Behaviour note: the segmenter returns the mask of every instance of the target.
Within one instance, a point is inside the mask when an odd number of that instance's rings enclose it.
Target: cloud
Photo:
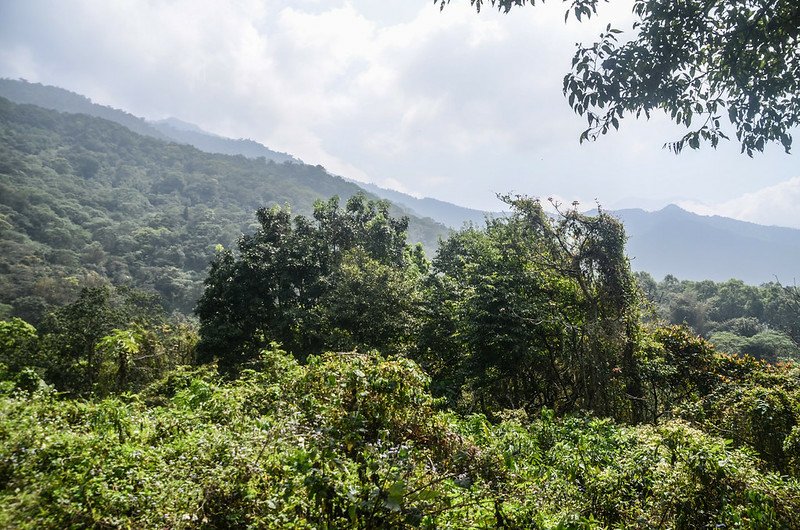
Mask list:
[[[694,201],[683,201],[679,205],[691,211],[705,215],[718,215],[761,224],[774,225],[796,228],[800,228],[800,176],[771,186],[766,187],[754,192],[745,194],[730,200],[710,205]]]
[[[589,23],[563,22],[563,4],[555,2],[515,10],[507,16],[490,9],[477,14],[467,1],[453,3],[442,13],[428,0],[237,0],[229,3],[212,0],[73,0],[27,0],[23,2],[0,2],[0,75],[58,85],[148,118],[175,116],[221,135],[250,138],[353,179],[387,183],[412,192],[489,210],[499,207],[494,193],[514,191],[530,195],[596,198],[605,205],[626,197],[668,198],[678,195],[715,204],[751,190],[756,177],[764,187],[789,177],[790,159],[775,153],[744,161],[734,148],[673,156],[661,150],[662,142],[679,136],[659,116],[648,122],[625,121],[620,132],[595,144],[579,146],[577,138],[586,121],[572,113],[561,94],[561,82],[577,41],[593,40],[609,20],[629,28],[631,0],[601,6],[600,16]]]

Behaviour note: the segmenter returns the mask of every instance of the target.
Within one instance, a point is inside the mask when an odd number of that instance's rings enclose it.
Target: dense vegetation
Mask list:
[[[585,415],[555,419],[547,409],[535,419],[516,418],[493,424],[481,416],[460,417],[442,410],[426,390],[427,378],[409,359],[384,359],[374,354],[328,354],[301,365],[284,353],[269,348],[237,381],[224,383],[207,370],[174,372],[139,394],[92,401],[66,401],[43,389],[30,394],[5,394],[2,400],[0,525],[23,528],[165,528],[601,528],[611,526],[635,528],[786,528],[798,526],[798,483],[762,469],[755,456],[675,419],[655,426],[627,426]]]
[[[648,298],[653,304],[658,317],[674,324],[682,324],[691,328],[695,333],[708,339],[724,351],[747,354],[773,363],[779,361],[800,361],[800,291],[795,285],[787,286],[774,282],[756,286],[747,285],[741,281],[733,279],[725,282],[701,281],[680,281],[669,274],[660,282],[656,282],[648,273],[637,273],[637,277]]]
[[[290,204],[299,212],[309,214],[316,199],[336,195],[348,198],[361,192],[358,186],[328,174],[322,167],[204,153],[188,146],[173,144],[134,133],[118,124],[80,114],[62,114],[28,105],[16,105],[0,98],[0,316],[18,316],[36,324],[49,309],[73,301],[83,286],[125,285],[158,292],[166,308],[189,314],[201,292],[208,264],[218,245],[230,247],[242,233],[251,233],[256,225],[252,212],[265,205]],[[411,217],[408,227],[410,238],[432,248],[447,229],[433,222]],[[393,216],[402,212],[390,206]]]
[[[536,200],[507,196],[512,215],[462,230],[444,242],[432,262],[405,240],[406,221],[391,216],[386,204],[355,196],[342,204],[336,199],[317,202],[309,218],[278,207],[258,210],[256,228],[233,248],[216,252],[197,310],[199,326],[160,311],[152,295],[129,289],[84,289],[75,301],[50,310],[36,327],[16,318],[0,324],[0,526],[26,528],[408,528],[800,528],[800,371],[793,365],[722,353],[689,329],[661,322],[643,293],[653,289],[629,270],[622,224],[602,211],[592,217],[570,209],[551,219]]]

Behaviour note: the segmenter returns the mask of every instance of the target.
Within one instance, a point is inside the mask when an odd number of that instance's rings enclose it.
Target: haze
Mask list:
[[[458,0],[442,13],[429,0],[245,0],[227,3],[204,1],[83,1],[67,2],[26,1],[0,3],[0,75],[64,87],[151,120],[174,116],[225,136],[250,138],[346,177],[485,210],[498,209],[497,191],[581,201],[590,208],[597,199],[606,208],[638,207],[653,209],[674,202],[700,213],[721,215],[767,224],[800,227],[800,163],[776,145],[749,160],[734,142],[675,156],[662,148],[664,142],[678,138],[682,131],[658,115],[649,121],[624,120],[620,131],[590,145],[577,143],[585,121],[572,113],[560,91],[576,41],[589,42],[609,21],[624,30],[630,27],[628,0],[606,6],[592,23],[565,22],[560,2],[501,14],[488,9],[479,14]]]

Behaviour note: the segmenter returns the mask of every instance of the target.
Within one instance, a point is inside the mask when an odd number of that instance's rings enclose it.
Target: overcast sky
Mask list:
[[[736,143],[674,155],[661,148],[664,142],[681,137],[681,131],[663,118],[623,121],[620,131],[591,144],[577,143],[585,121],[572,113],[561,93],[561,80],[568,69],[576,41],[590,42],[609,21],[624,29],[630,29],[630,0],[613,0],[593,23],[564,22],[562,4],[555,2],[502,15],[487,9],[477,15],[466,0],[455,0],[442,14],[431,0],[244,0],[227,2],[192,0],[121,0],[45,1],[0,1],[0,75],[64,87],[104,103],[153,120],[173,116],[226,136],[250,138],[347,177],[480,209],[499,208],[495,193],[510,192],[580,201],[591,208],[596,200],[606,208],[633,207],[652,209],[674,202],[701,212],[800,228],[800,160],[774,145],[752,159],[740,154]]]

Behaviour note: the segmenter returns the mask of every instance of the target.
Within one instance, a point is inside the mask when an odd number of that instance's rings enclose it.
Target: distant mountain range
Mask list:
[[[261,157],[280,163],[286,162],[299,163],[300,160],[288,154],[274,151],[252,140],[246,139],[231,139],[209,133],[192,124],[173,118],[159,121],[147,122],[150,126],[169,139],[176,142],[189,145],[206,152],[231,155],[242,155],[249,158],[257,158]]]
[[[686,211],[675,205],[670,205],[658,211],[650,212],[639,209],[627,209],[610,212],[624,223],[629,238],[627,249],[634,270],[647,271],[658,279],[669,273],[681,279],[701,280],[706,279],[718,281],[737,278],[751,284],[759,284],[777,280],[789,285],[800,279],[800,230],[780,227],[760,225],[717,216],[704,216]]]
[[[628,236],[627,251],[633,270],[650,272],[658,281],[669,273],[681,279],[722,281],[737,278],[754,285],[777,280],[787,285],[800,280],[800,230],[773,226],[765,226],[718,216],[705,216],[686,211],[675,205],[670,205],[660,210],[651,212],[640,209],[623,209],[608,212],[623,222]],[[409,195],[368,184],[358,184],[363,187],[410,210],[438,221],[453,228],[460,228],[465,222],[482,226],[484,218],[503,216],[503,212],[483,212],[428,198],[419,199]]]
[[[675,205],[669,205],[662,209],[652,212],[641,209],[622,209],[608,212],[623,221],[628,236],[627,251],[633,270],[650,272],[658,281],[669,273],[681,279],[725,281],[734,277],[755,285],[777,280],[788,285],[800,280],[800,230],[773,226],[765,226],[718,216],[705,216],[686,211]],[[487,212],[466,208],[431,198],[419,199],[406,194],[372,185],[359,183],[359,185],[420,215],[426,216],[453,228],[460,228],[465,222],[481,226],[485,218],[503,216],[504,212]]]
[[[503,216],[503,212],[489,212],[468,208],[432,198],[419,198],[397,191],[380,187],[374,184],[352,181],[367,190],[394,203],[402,205],[419,215],[431,218],[453,229],[461,229],[465,223],[482,227],[487,217]]]
[[[701,216],[672,205],[651,213],[640,209],[624,209],[610,212],[624,222],[629,237],[628,252],[634,270],[647,271],[659,280],[668,273],[683,279],[720,281],[735,277],[753,285],[778,280],[789,284],[800,278],[800,230],[759,225],[716,216]],[[202,151],[270,160],[280,163],[303,163],[291,155],[274,151],[252,140],[238,140],[222,137],[205,131],[195,125],[174,118],[158,121],[147,121],[120,110],[95,104],[85,97],[60,88],[21,81],[0,79],[0,95],[18,103],[28,103],[64,112],[83,113],[113,121],[141,134],[164,140],[191,145]],[[431,250],[431,238],[446,236],[447,231],[442,225],[458,230],[467,222],[481,226],[487,216],[500,216],[503,212],[485,212],[430,198],[418,198],[400,192],[349,180],[374,196],[386,199],[414,218],[428,218],[424,229],[427,248]]]

